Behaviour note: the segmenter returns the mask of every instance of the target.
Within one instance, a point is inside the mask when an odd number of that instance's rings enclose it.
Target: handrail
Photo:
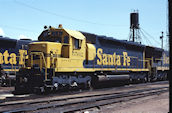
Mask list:
[[[56,58],[58,57],[54,57],[53,54],[51,55],[50,56],[52,60],[52,65],[51,63],[50,66],[51,68],[51,64],[53,68],[53,76],[55,76],[55,58]]]
[[[33,55],[37,55],[41,57],[39,57],[40,59],[40,71],[42,69],[43,65],[42,64],[42,60],[43,60],[45,68],[45,80],[47,80],[47,67],[45,58],[43,52],[32,52],[30,53],[31,57],[31,68],[33,65]]]

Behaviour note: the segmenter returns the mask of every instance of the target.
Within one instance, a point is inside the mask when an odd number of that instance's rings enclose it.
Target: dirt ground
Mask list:
[[[7,98],[5,97],[10,97],[14,95],[10,93],[14,90],[14,87],[0,87],[0,100],[3,99]]]
[[[144,98],[134,100],[127,102],[123,102],[116,104],[100,107],[99,109],[95,110],[96,109],[92,110],[84,111],[84,113],[168,113],[169,111],[169,93],[167,92],[168,93],[164,93],[159,95],[146,97]]]

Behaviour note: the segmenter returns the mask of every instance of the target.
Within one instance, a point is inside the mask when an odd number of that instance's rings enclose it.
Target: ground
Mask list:
[[[93,108],[88,110],[81,111],[78,113],[168,113],[169,111],[169,92],[168,92],[157,95],[151,96],[150,96],[138,99],[127,101],[129,102],[123,102],[109,105],[103,106],[97,108]],[[10,93],[14,90],[14,87],[0,87],[0,101],[1,101],[7,97],[12,97],[14,96]],[[98,90],[94,92],[92,92],[91,93],[106,92],[106,90],[110,90],[111,91],[115,90],[117,93],[118,89],[120,91],[125,90],[125,88],[119,89],[121,88],[108,88],[108,89],[101,91],[103,90]],[[86,95],[91,92],[83,92],[76,95]],[[148,87],[156,87],[159,85],[151,85]],[[147,87],[149,86],[136,86],[139,87]],[[133,87],[134,89],[136,88],[134,87]],[[161,83],[160,86],[162,85]],[[50,96],[52,99],[51,95]],[[60,98],[58,95],[57,96]],[[66,96],[68,96],[67,94]],[[6,101],[8,101],[7,99]]]
[[[109,105],[101,107],[98,110],[98,108],[85,111],[83,112],[86,113],[168,113],[169,111],[169,93],[167,92],[168,93],[164,93],[159,95],[147,97],[139,99],[134,100],[127,102],[123,102],[116,104]]]
[[[3,98],[4,99],[7,97],[12,97],[14,95],[10,93],[14,90],[14,87],[0,87],[0,102]]]

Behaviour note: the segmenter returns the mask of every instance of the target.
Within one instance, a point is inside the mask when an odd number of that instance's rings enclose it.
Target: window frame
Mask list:
[[[76,50],[81,49],[82,40],[76,39],[76,38],[73,38],[74,41],[73,41],[73,49],[76,49]],[[77,43],[76,43],[77,42]],[[76,45],[77,44],[77,45]]]

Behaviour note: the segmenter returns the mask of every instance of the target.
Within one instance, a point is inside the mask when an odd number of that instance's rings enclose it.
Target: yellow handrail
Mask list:
[[[40,71],[42,69],[43,65],[42,64],[42,60],[43,60],[45,68],[45,80],[47,80],[47,67],[45,58],[43,52],[32,52],[30,53],[31,57],[31,68],[33,65],[33,55],[38,55],[40,59]]]

